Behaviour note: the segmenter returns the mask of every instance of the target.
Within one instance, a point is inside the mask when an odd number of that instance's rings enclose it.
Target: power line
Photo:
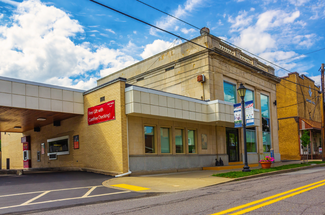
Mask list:
[[[275,66],[288,72],[292,72],[276,64],[261,57],[244,49],[221,38],[219,38],[223,41],[229,44],[246,52],[252,55],[269,63]],[[158,11],[176,19],[199,30],[200,30],[200,28],[183,20],[168,13],[161,10],[146,3],[139,0],[135,0],[145,5]],[[323,48],[307,53],[303,54],[306,55],[320,51],[325,49],[325,48]],[[292,58],[286,58],[288,59],[283,59],[276,62],[278,62],[290,59]],[[293,58],[297,58],[300,56],[295,56],[297,57],[293,57]]]
[[[218,54],[225,57],[237,62],[251,67],[252,65],[249,64],[245,62],[242,62],[238,59],[229,57],[229,56],[220,51],[219,52],[214,49],[212,49],[194,42],[185,38],[175,34],[171,32],[161,28],[142,20],[125,13],[108,6],[98,2],[94,0],[89,0],[92,2],[109,9],[128,17],[133,19],[150,26],[159,30],[167,33],[181,39],[198,46],[202,48]],[[277,65],[276,66],[285,70],[289,72],[292,72],[271,62],[270,63],[275,65]],[[262,71],[264,72],[263,70],[256,68],[254,69]],[[284,80],[288,81],[289,80],[283,79]],[[308,88],[309,87],[303,86],[304,87]],[[268,62],[270,61],[264,60]],[[295,84],[297,84],[296,82]]]
[[[299,55],[306,55],[314,53],[320,51],[325,50],[325,48],[320,48],[322,49],[314,50],[314,51],[302,54]],[[279,62],[291,59],[293,59],[301,57],[302,56],[295,56],[297,57],[292,57],[283,59],[276,61],[276,63]]]
[[[146,3],[139,0],[135,0],[145,5],[158,11],[165,14],[178,20],[186,24],[198,29],[199,30],[201,29],[197,27],[179,18],[167,13],[168,12],[165,12]]]
[[[306,103],[305,102],[304,100],[303,102],[301,102],[294,104],[286,106],[281,107],[277,107],[277,109],[285,108],[288,107],[297,105],[302,103]],[[317,96],[312,99],[315,99],[321,96],[318,96],[320,95]]]

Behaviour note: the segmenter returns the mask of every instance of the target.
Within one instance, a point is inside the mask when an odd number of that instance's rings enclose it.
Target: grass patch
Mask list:
[[[312,164],[318,164],[325,163],[325,162],[317,161],[313,161],[306,164],[292,164],[275,167],[273,167],[269,169],[254,169],[250,172],[234,171],[225,173],[213,174],[213,176],[231,178],[237,178],[254,175],[264,173],[282,170],[291,169],[300,167],[309,166]]]

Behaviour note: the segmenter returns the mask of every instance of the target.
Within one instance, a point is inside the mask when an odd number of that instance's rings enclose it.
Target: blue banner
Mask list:
[[[246,126],[250,126],[254,125],[254,104],[252,99],[251,101],[249,101],[245,102],[245,108],[246,122]],[[238,104],[234,104],[234,120],[235,128],[243,127],[242,126],[242,118],[241,107],[241,103],[236,103]]]

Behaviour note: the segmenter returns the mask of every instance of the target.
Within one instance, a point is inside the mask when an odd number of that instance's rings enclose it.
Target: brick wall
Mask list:
[[[7,159],[8,157],[10,160],[10,169],[22,169],[23,167],[23,146],[21,142],[22,133],[11,133],[5,132],[7,133],[1,132],[1,146],[2,150],[1,155],[2,159],[1,166],[2,164],[2,169],[6,169]]]
[[[127,142],[126,131],[125,98],[124,98],[125,82],[117,82],[115,83],[90,93],[84,96],[84,109],[85,115],[75,117],[61,121],[61,126],[56,127],[51,124],[40,128],[42,132],[36,132],[32,131],[24,132],[25,136],[31,135],[31,156],[32,168],[49,167],[81,167],[107,171],[114,173],[128,172]],[[115,109],[116,119],[92,125],[88,125],[87,116],[87,112],[88,108],[107,102],[115,99]],[[47,154],[48,148],[47,143],[47,139],[59,137],[69,135],[69,145],[70,151],[69,155],[59,155],[57,160],[49,160]],[[41,161],[37,162],[37,151],[41,151],[41,143],[45,143],[45,154],[41,156]],[[79,149],[73,149],[73,135],[79,135]],[[100,102],[101,96],[105,96],[105,102]],[[17,150],[13,150],[10,154],[15,154]]]

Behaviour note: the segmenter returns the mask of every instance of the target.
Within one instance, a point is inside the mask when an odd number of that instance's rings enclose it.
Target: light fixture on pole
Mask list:
[[[241,102],[242,118],[243,131],[244,143],[244,153],[245,163],[242,171],[245,172],[249,172],[251,171],[248,165],[247,157],[247,153],[246,136],[246,121],[245,106],[245,102],[244,98],[246,93],[246,89],[242,83],[241,83],[239,88],[237,90],[238,93],[241,98]]]

